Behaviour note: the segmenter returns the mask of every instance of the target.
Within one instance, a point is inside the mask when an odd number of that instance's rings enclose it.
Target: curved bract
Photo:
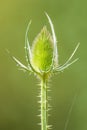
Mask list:
[[[72,61],[71,61],[74,55],[78,48],[80,43],[78,43],[75,49],[70,57],[63,65],[59,66],[58,53],[57,42],[55,33],[53,24],[50,18],[47,13],[45,13],[47,17],[48,21],[49,22],[52,34],[50,34],[46,27],[47,26],[44,26],[40,33],[37,36],[32,44],[32,47],[30,47],[30,41],[29,43],[28,32],[31,24],[31,20],[29,23],[26,30],[25,39],[25,43],[26,57],[28,65],[26,68],[26,66],[22,66],[24,65],[14,57],[13,58],[18,65],[23,69],[27,71],[29,71],[35,73],[39,76],[45,74],[43,73],[47,74],[49,73],[51,74],[55,72],[63,71],[65,69],[70,66],[70,65],[78,60],[78,58]]]

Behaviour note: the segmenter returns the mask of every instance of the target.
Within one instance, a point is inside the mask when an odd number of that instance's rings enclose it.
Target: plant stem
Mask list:
[[[41,81],[41,130],[47,130],[47,117],[48,119],[47,114],[47,108],[48,110],[47,106],[48,108],[47,103],[47,79],[46,81],[45,77],[44,75]]]

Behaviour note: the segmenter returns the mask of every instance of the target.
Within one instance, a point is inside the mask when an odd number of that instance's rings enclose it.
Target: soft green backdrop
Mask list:
[[[75,99],[73,107],[68,125],[67,130],[87,130],[87,75],[86,77],[87,69],[87,28],[87,0],[0,0],[0,130],[40,130],[40,126],[37,125],[40,121],[39,117],[35,116],[39,114],[38,110],[40,106],[36,103],[39,99],[35,96],[38,96],[39,89],[38,82],[34,76],[29,76],[28,74],[18,70],[14,62],[13,62],[5,51],[7,48],[10,52],[24,63],[26,64],[25,57],[24,43],[25,31],[28,23],[30,19],[32,19],[32,23],[30,31],[30,40],[32,44],[34,38],[39,32],[45,23],[50,30],[47,19],[44,13],[45,10],[48,13],[52,20],[54,24],[56,35],[58,40],[59,56],[59,60],[60,64],[63,64],[72,52],[79,41],[81,43],[79,48],[75,55],[74,59],[75,58],[79,57],[79,61],[60,74],[55,76],[50,80],[51,92],[49,93],[53,100],[49,103],[53,106],[53,111],[50,111],[51,115],[49,121],[53,126],[53,130],[64,130],[65,124],[69,110],[72,103],[75,95],[77,95],[76,99]]]

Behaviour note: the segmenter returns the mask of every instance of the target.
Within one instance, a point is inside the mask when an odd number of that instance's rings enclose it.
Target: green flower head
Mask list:
[[[73,61],[71,61],[71,60],[75,53],[79,45],[79,42],[78,44],[68,60],[61,66],[59,66],[58,54],[57,43],[56,37],[54,29],[54,27],[50,18],[47,13],[45,13],[47,17],[48,21],[50,25],[51,31],[51,33],[48,32],[50,31],[48,31],[46,26],[43,27],[41,31],[36,37],[32,44],[32,47],[30,47],[29,39],[28,38],[28,32],[30,27],[31,21],[29,23],[26,31],[25,40],[25,44],[26,56],[28,64],[27,68],[25,65],[24,65],[14,57],[12,57],[19,66],[23,69],[29,72],[32,72],[38,75],[49,74],[49,73],[51,74],[57,72],[62,71],[73,63],[77,61],[78,59],[78,58]]]
[[[46,27],[43,27],[43,28],[40,33],[35,39],[32,46],[32,51],[31,49],[32,53],[31,63],[35,70],[39,72],[46,72],[50,70],[52,66],[53,60],[53,47],[54,49],[53,44],[53,40],[51,35],[48,31]]]

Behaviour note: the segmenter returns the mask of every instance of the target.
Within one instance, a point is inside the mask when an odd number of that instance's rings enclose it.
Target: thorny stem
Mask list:
[[[45,77],[43,76],[41,80],[41,130],[47,130],[47,124],[48,126],[47,121],[48,116],[47,113],[48,108],[47,103],[48,105],[47,100],[47,81]]]

